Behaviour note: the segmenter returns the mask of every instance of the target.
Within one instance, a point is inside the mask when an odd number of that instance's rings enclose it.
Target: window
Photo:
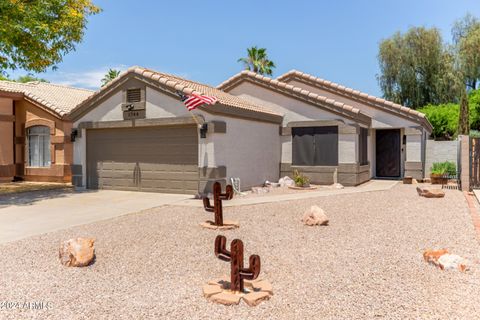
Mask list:
[[[324,127],[300,127],[292,128],[292,164],[300,166],[334,166],[338,165],[338,126],[326,126]]]
[[[46,167],[50,166],[51,162],[50,151],[50,128],[45,126],[34,126],[27,129],[28,149],[28,165],[31,167]]]
[[[360,165],[367,165],[368,163],[368,129],[366,128],[362,128],[361,126],[360,130],[359,139],[359,157]]]

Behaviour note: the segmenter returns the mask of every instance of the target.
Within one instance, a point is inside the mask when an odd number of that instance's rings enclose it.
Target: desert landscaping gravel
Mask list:
[[[304,200],[225,208],[225,218],[241,221],[240,229],[221,232],[200,228],[198,224],[213,215],[195,207],[165,206],[109,220],[0,245],[0,304],[0,319],[307,319],[480,319],[480,246],[476,239],[464,196],[460,191],[448,190],[444,199],[426,199],[418,196],[414,185],[399,185],[387,191],[345,194]],[[213,253],[214,239],[218,233],[226,235],[228,244],[236,237],[242,239],[245,245],[245,261],[251,253],[260,255],[262,264],[261,278],[268,279],[273,285],[274,297],[256,307],[242,305],[226,307],[208,302],[202,295],[202,285],[229,272],[229,264],[216,258]],[[58,248],[61,241],[79,236],[96,238],[96,262],[87,268],[66,268],[58,262]],[[428,248],[445,248],[472,261],[473,267],[469,273],[444,272],[424,263],[421,253]],[[300,220],[305,210],[315,204],[324,209],[330,220],[329,226],[305,227]],[[49,302],[49,310],[7,309],[4,302],[25,302]]]

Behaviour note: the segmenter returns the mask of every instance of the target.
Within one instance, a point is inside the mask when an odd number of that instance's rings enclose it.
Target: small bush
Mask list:
[[[297,187],[305,187],[309,186],[309,178],[304,175],[300,174],[298,170],[294,170],[293,175],[293,179]]]
[[[476,130],[471,130],[469,136],[472,138],[480,138],[480,131]]]
[[[450,140],[456,135],[458,126],[459,114],[459,104],[452,104],[432,105],[428,105],[418,110],[426,115],[427,119],[429,120],[433,127],[432,136],[436,139],[445,139]]]
[[[431,169],[430,168],[431,174],[439,174],[444,175],[442,174],[455,175],[456,173],[456,165],[454,162],[448,161],[444,161],[446,162],[437,162],[433,163]]]
[[[457,135],[459,118],[459,105],[454,103],[447,103],[449,104],[432,105],[428,105],[417,110],[426,115],[427,119],[429,120],[433,127],[432,137],[435,139],[446,140],[454,139]],[[470,91],[468,96],[469,106],[469,119],[470,129],[476,130],[480,129],[480,89]]]

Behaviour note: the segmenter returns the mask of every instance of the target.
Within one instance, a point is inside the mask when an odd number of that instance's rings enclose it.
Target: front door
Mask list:
[[[400,163],[401,155],[401,148],[400,129],[387,129],[385,130],[376,130],[376,177],[386,177],[399,178],[401,174],[401,167]]]

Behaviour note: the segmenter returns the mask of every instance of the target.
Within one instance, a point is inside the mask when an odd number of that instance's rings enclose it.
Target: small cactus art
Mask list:
[[[231,243],[230,247],[230,251],[227,251],[226,246],[226,236],[218,235],[215,240],[215,253],[216,257],[223,261],[230,262],[231,268],[231,283],[230,290],[237,292],[244,292],[244,280],[255,280],[259,274],[261,265],[259,255],[251,255],[249,258],[249,264],[248,268],[244,268],[244,246],[242,241],[238,239],[234,239]]]
[[[213,203],[213,207],[210,203],[210,199],[206,197],[203,197],[203,201],[204,209],[208,212],[214,212],[214,225],[219,226],[223,226],[224,224],[223,219],[223,215],[222,200],[232,200],[234,192],[233,188],[230,184],[226,186],[226,192],[224,193],[221,192],[221,185],[219,182],[215,182],[213,186],[213,194],[214,198]]]

